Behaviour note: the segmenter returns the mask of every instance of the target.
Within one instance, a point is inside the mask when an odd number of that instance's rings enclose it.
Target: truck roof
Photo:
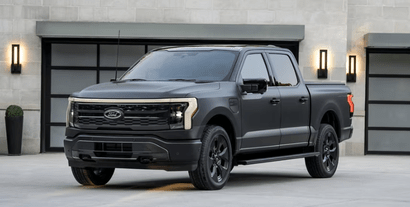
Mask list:
[[[176,46],[169,46],[157,48],[152,50],[153,51],[165,50],[168,51],[177,51],[198,50],[223,50],[236,51],[240,51],[250,49],[271,49],[275,48],[278,49],[282,49],[282,48],[272,45],[236,45],[232,44],[232,45],[227,44],[225,45],[196,45]]]

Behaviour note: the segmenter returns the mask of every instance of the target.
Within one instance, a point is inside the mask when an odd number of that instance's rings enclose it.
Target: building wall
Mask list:
[[[347,83],[354,95],[356,114],[354,118],[354,127],[355,129],[353,138],[346,142],[346,154],[364,154],[365,101],[366,58],[366,51],[364,47],[364,35],[368,33],[410,33],[410,0],[349,0],[348,3],[347,38],[347,48],[346,57],[349,55],[357,55],[357,68],[358,74],[356,83]]]
[[[328,49],[329,61],[328,60],[329,76],[327,80],[338,81],[345,81],[347,53],[353,51],[350,41],[356,41],[352,34],[353,29],[348,23],[351,16],[355,18],[367,17],[350,2],[362,2],[367,4],[367,1],[347,0],[148,0],[4,0],[0,0],[0,63],[2,67],[0,72],[0,113],[2,117],[7,106],[11,104],[18,104],[25,110],[23,148],[23,154],[36,153],[40,152],[41,60],[41,39],[35,35],[36,21],[134,22],[166,23],[221,24],[294,24],[305,25],[305,38],[300,44],[300,66],[305,80],[317,80],[316,70],[319,65],[319,49]],[[352,140],[342,145],[342,154],[363,154],[363,150],[359,152],[355,149],[346,148],[351,143],[359,143],[363,146],[364,139],[362,121],[362,117],[355,117],[355,134]],[[10,75],[11,51],[11,43],[20,43],[21,47],[22,71],[20,75]],[[361,95],[356,95],[355,101],[359,110],[363,104],[360,87],[364,88],[364,73],[359,73],[359,82],[349,85]],[[0,117],[0,153],[6,155],[7,151],[4,124],[4,119]],[[390,14],[389,18],[396,13],[386,9]],[[364,11],[373,15],[371,8]],[[353,16],[351,9],[357,12]]]

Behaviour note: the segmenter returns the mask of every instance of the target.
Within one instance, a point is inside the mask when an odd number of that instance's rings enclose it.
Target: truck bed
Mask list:
[[[345,85],[345,83],[343,82],[336,82],[338,81],[331,82],[327,82],[311,81],[305,81],[305,83],[304,81],[305,85]]]
[[[310,99],[311,113],[311,124],[315,129],[319,129],[322,117],[326,117],[325,113],[330,111],[330,116],[334,116],[338,117],[339,122],[337,124],[339,127],[335,130],[338,134],[340,141],[350,138],[350,132],[351,124],[350,115],[348,114],[349,110],[349,106],[347,100],[347,95],[351,91],[341,82],[324,82],[326,83],[318,82],[304,82],[310,94],[311,100]],[[316,135],[317,131],[312,131],[310,141],[315,140],[313,139]]]

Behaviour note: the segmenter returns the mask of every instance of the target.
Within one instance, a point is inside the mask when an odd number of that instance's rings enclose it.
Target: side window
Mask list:
[[[290,59],[287,55],[277,54],[269,54],[268,56],[271,63],[276,76],[275,75],[277,83],[278,81],[279,86],[292,86],[297,85],[298,81],[293,65]]]
[[[265,63],[261,54],[251,54],[246,57],[241,73],[242,79],[265,79],[268,81],[270,80],[269,77]]]

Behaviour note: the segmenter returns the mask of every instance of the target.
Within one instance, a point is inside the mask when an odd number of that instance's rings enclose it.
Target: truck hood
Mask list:
[[[204,83],[187,82],[177,81],[127,81],[125,82],[111,82],[94,85],[88,87],[79,92],[73,94],[74,97],[85,98],[112,99],[138,99],[175,98],[180,98],[187,97],[191,93],[199,92],[204,91],[217,90],[220,88],[220,84],[218,82]]]

